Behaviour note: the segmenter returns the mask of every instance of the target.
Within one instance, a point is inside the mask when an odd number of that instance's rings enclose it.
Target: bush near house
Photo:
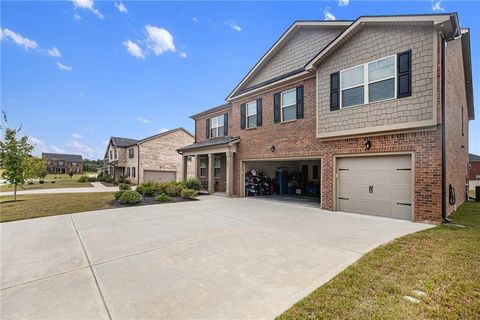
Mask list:
[[[184,189],[181,191],[181,195],[182,199],[196,199],[194,198],[198,197],[198,192],[197,190],[189,189]]]
[[[121,199],[120,198],[126,190],[119,190],[121,191],[117,191],[114,196],[115,199],[117,200]]]
[[[197,191],[201,190],[202,186],[200,180],[194,178],[190,178],[182,182],[185,188],[190,189],[196,190]]]
[[[170,183],[165,189],[165,193],[169,196],[173,197],[177,197],[180,196],[183,190],[184,189],[182,185]]]
[[[127,184],[123,183],[125,184],[120,184],[119,186],[119,190],[131,190],[131,186]]]
[[[163,193],[161,194],[156,197],[155,196],[155,201],[164,203],[166,202],[170,202],[171,200],[171,198],[167,195]]]
[[[142,199],[142,198],[141,194],[133,190],[125,190],[119,199],[120,203],[125,204],[134,204],[139,203]]]

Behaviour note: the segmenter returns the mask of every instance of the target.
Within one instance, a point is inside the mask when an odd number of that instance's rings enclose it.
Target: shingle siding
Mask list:
[[[396,125],[428,120],[432,120],[434,113],[433,77],[434,65],[434,32],[433,27],[419,26],[365,26],[358,33],[323,62],[320,65],[317,71],[318,85],[318,136],[328,133],[337,132],[341,135],[347,130],[371,128],[378,126]],[[408,50],[412,50],[412,96],[403,98],[377,102],[343,109],[336,111],[330,111],[329,91],[330,87],[330,74],[342,70],[402,52]]]
[[[243,86],[247,88],[272,79],[303,67],[311,59],[326,45],[342,32],[344,28],[334,27],[313,28],[307,27],[299,30],[273,57],[249,82]]]

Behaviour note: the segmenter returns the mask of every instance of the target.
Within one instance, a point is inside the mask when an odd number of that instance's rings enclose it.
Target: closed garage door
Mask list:
[[[145,170],[144,173],[144,181],[147,182],[160,182],[175,181],[176,179],[176,172],[174,171],[163,171],[149,170]]]
[[[411,163],[411,157],[408,155],[392,156],[350,157],[338,159],[337,164],[338,183],[337,194],[337,209],[341,211],[360,213],[404,219],[411,219],[412,204],[411,193],[412,176]]]

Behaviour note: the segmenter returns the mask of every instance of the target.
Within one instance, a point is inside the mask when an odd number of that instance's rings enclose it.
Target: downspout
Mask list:
[[[441,139],[442,143],[441,148],[442,160],[441,164],[442,166],[441,170],[442,190],[442,223],[449,223],[452,221],[447,218],[447,214],[446,195],[446,105],[445,98],[446,100],[445,83],[446,83],[445,78],[445,51],[446,41],[442,36],[441,55],[441,114],[442,122]]]
[[[139,185],[140,167],[140,144],[138,144],[137,153],[137,173],[136,171],[137,179],[137,185]]]

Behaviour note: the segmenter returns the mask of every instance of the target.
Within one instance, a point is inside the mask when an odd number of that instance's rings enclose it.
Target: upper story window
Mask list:
[[[221,159],[219,158],[215,158],[214,163],[214,177],[216,178],[220,178],[221,176]]]
[[[296,102],[296,89],[292,89],[281,93],[281,115],[282,121],[287,121],[295,119],[297,119]]]
[[[247,128],[252,128],[257,127],[257,102],[256,100],[246,104],[246,118]]]
[[[110,161],[111,160],[113,159],[113,152],[111,149],[109,153],[110,157]]]
[[[201,177],[205,177],[207,172],[207,160],[205,158],[201,158],[200,161],[200,175]]]
[[[117,149],[114,149],[114,158],[117,159]]]
[[[64,161],[57,161],[57,165],[62,166],[65,164]]]
[[[73,166],[77,166],[78,165],[77,162],[72,162],[71,165]]]
[[[396,55],[381,59],[355,67],[340,71],[341,108],[344,108],[384,100],[395,98],[396,94]]]
[[[221,115],[216,117],[210,118],[210,138],[223,137],[224,135],[224,115]]]
[[[129,148],[128,151],[129,158],[134,158],[134,148]]]

